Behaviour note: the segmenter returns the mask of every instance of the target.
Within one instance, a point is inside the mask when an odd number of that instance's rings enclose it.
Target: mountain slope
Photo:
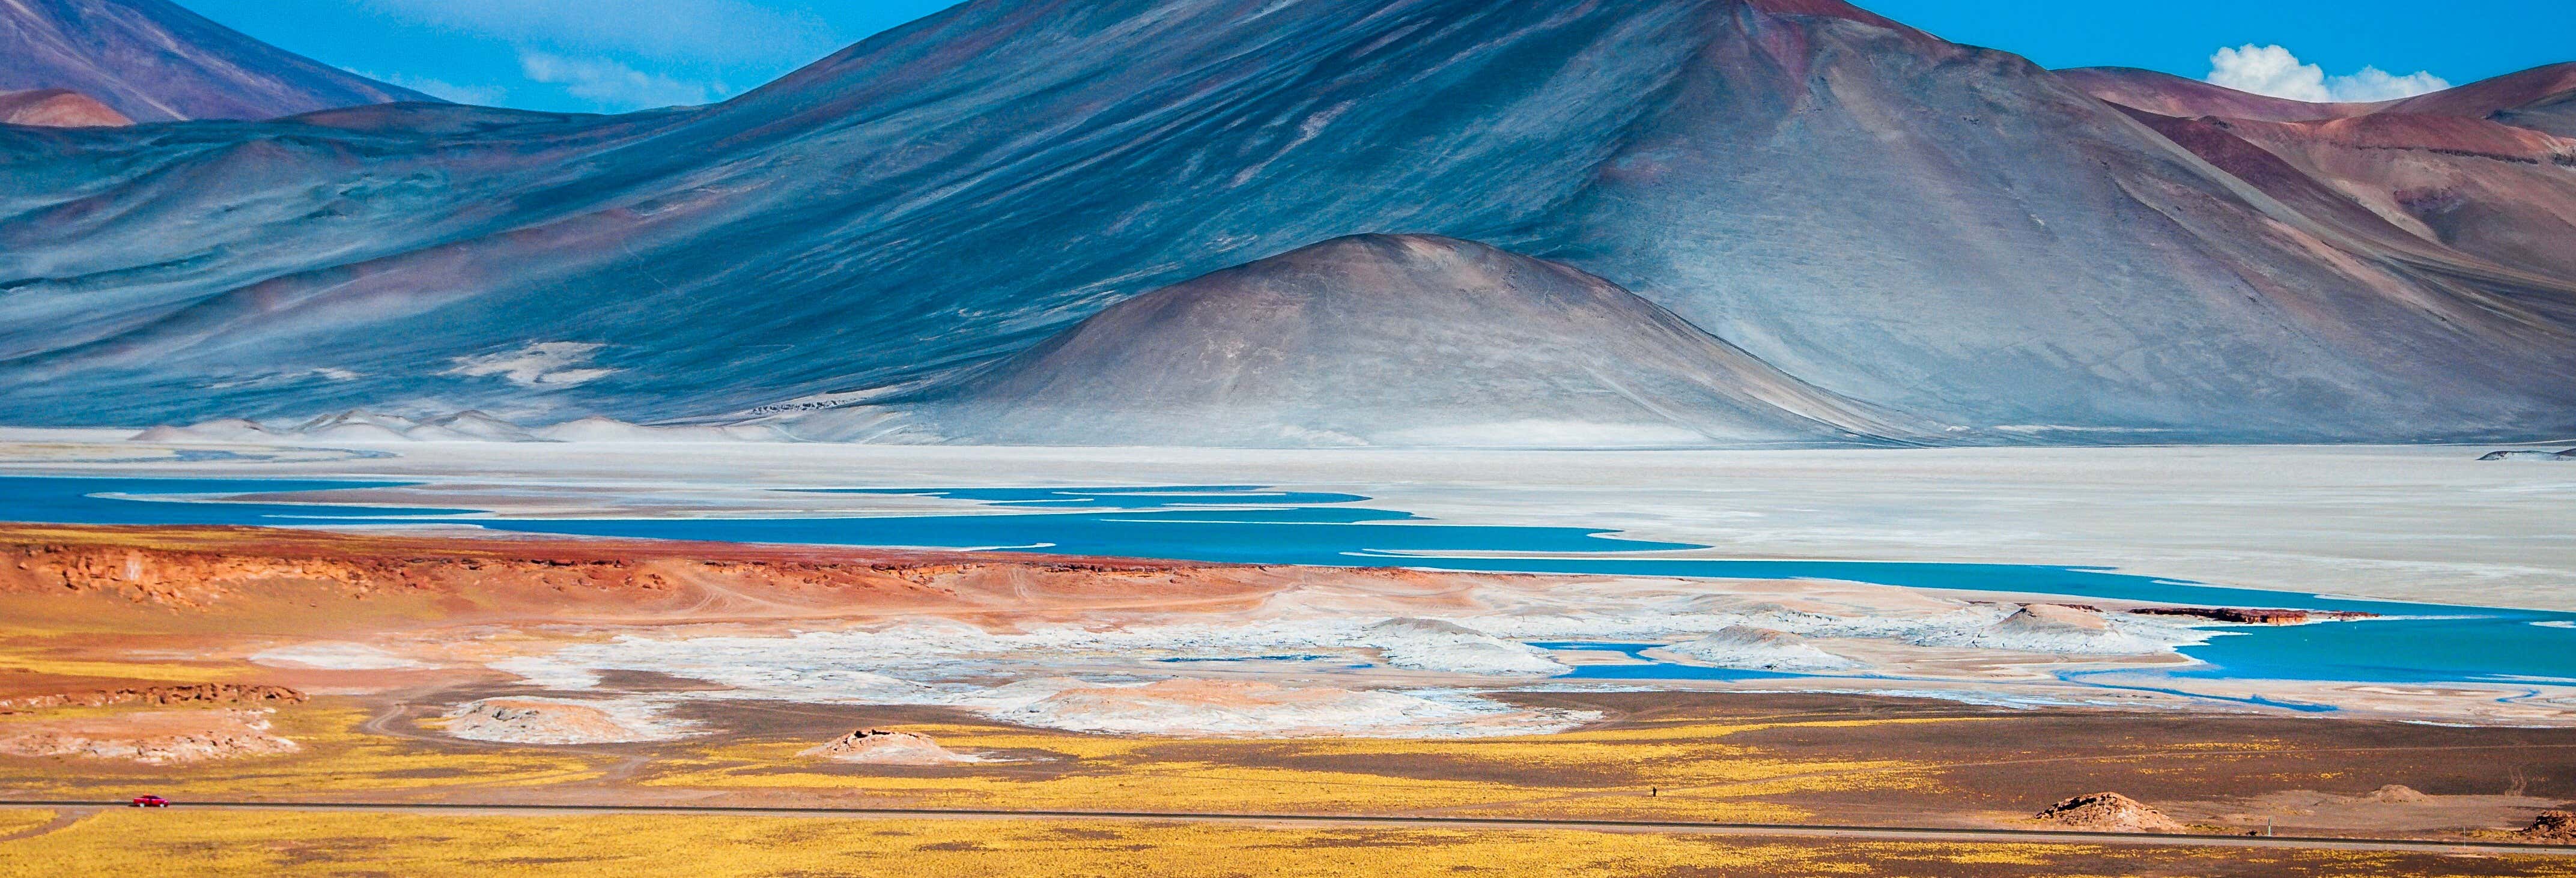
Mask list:
[[[150,122],[189,119],[265,119],[336,107],[402,101],[436,101],[425,95],[351,74],[246,37],[165,0],[0,0],[0,90],[70,89],[91,96],[133,120]]]
[[[2107,102],[2169,117],[2216,116],[2241,119],[2284,122],[2342,118],[2371,112],[2373,104],[2339,103],[2316,103],[2249,93],[2157,71],[2120,67],[2065,68],[2054,72],[2059,79]]]
[[[2417,115],[2489,120],[2562,136],[2576,136],[2568,130],[2576,120],[2576,61],[2543,66],[2414,97],[2376,103],[2312,103],[2241,92],[2221,86],[2149,70],[2109,67],[2056,70],[2062,80],[2109,103],[2170,117],[2213,117],[2273,122],[2319,121],[2373,115]]]
[[[2315,219],[2332,223],[2418,265],[2458,278],[2484,280],[2486,290],[2564,321],[2576,316],[2576,172],[2576,140],[2550,132],[2551,123],[2576,99],[2576,63],[2528,70],[2435,93],[2372,105],[2295,105],[2337,113],[2274,112],[2282,102],[2197,83],[2193,92],[2141,71],[2079,71],[2069,79],[2107,101],[2135,108],[2140,119],[2196,153]],[[2190,92],[2188,102],[2155,99]],[[2170,118],[2176,108],[2198,119]]]
[[[330,118],[128,131],[0,133],[0,422],[149,423],[393,406],[653,420],[874,399],[1008,357],[1123,299],[1350,233],[1414,231],[1476,241],[1572,266],[1633,292],[1823,393],[1941,425],[1953,441],[2380,441],[2548,435],[2576,427],[2576,333],[2554,307],[2566,285],[2537,262],[2511,269],[2435,240],[2374,237],[2314,216],[2050,73],[2008,54],[1953,45],[1824,0],[1701,0],[1608,4],[1571,0],[982,0],[888,32],[735,100],[708,109],[611,118],[472,115],[397,106]]]
[[[797,423],[799,433],[824,438],[928,438],[1018,444],[1655,446],[1873,441],[1916,433],[1866,408],[1811,389],[1615,285],[1567,267],[1435,235],[1365,235],[1335,239],[1191,280],[1122,302],[1019,355],[983,369],[858,410],[809,415]]]

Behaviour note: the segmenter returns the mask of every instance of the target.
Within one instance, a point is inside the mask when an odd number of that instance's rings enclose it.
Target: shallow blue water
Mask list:
[[[448,517],[470,514],[475,510],[422,508],[403,509],[315,504],[274,504],[239,502],[159,502],[125,498],[113,495],[199,495],[210,497],[389,487],[410,483],[389,482],[286,480],[0,477],[0,520],[45,523],[117,525],[252,525],[289,526],[318,519],[368,519],[413,521],[421,517]]]
[[[1233,486],[1017,489],[850,489],[855,492],[940,496],[1032,511],[1024,514],[758,519],[507,519],[465,510],[223,502],[164,502],[119,495],[226,496],[394,486],[391,482],[0,477],[0,520],[80,524],[263,525],[451,522],[524,533],[745,542],[960,548],[1004,546],[1013,551],[1271,564],[1391,565],[1471,571],[1774,579],[1819,578],[1931,589],[2007,592],[2164,603],[2362,611],[2406,618],[2320,625],[2242,628],[2185,651],[2209,664],[2177,673],[2188,676],[2416,683],[2521,679],[2576,681],[2576,614],[2385,602],[2219,587],[2093,568],[2034,565],[1699,559],[1639,556],[1701,547],[1618,538],[1613,532],[1578,528],[1453,525],[1359,505],[1365,496]],[[1704,668],[1660,665],[1586,666],[1576,679],[1703,679]],[[1546,554],[1550,557],[1487,557],[1497,552]]]

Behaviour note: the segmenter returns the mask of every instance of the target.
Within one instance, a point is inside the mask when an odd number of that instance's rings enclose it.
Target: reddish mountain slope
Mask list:
[[[2576,61],[2535,68],[2381,105],[2378,112],[2477,118],[2492,118],[2497,114],[2531,106],[2565,102],[2576,90]]]
[[[2538,68],[2411,98],[2371,105],[2300,103],[2244,93],[2152,72],[2104,69],[2060,71],[2061,77],[2103,100],[2128,108],[2160,133],[2297,209],[2303,215],[2442,271],[2495,281],[2495,294],[2551,314],[2576,314],[2576,141],[2562,133],[2576,126],[2576,62]]]
[[[18,92],[0,92],[0,124],[40,127],[113,127],[133,124],[126,116],[83,94],[63,89],[44,89]]]

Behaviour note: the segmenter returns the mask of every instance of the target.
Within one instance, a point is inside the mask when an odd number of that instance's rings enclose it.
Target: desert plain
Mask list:
[[[2154,613],[2157,601],[1816,579],[1503,572],[1391,556],[1324,565],[1065,555],[1041,547],[873,546],[574,536],[465,524],[313,521],[242,525],[31,522],[0,527],[0,875],[122,871],[184,856],[215,874],[343,874],[358,865],[405,874],[1037,874],[1331,874],[1355,867],[1427,874],[2564,874],[2576,868],[2534,823],[2576,799],[2576,690],[2551,679],[2330,680],[2191,673],[2213,639],[2387,621],[2317,617],[2287,627]],[[1257,485],[1327,507],[1402,509],[1423,524],[1584,525],[1661,546],[1639,557],[1774,557],[2084,564],[2298,598],[2321,594],[2545,611],[2576,556],[2547,522],[2576,482],[2551,463],[2476,462],[2478,449],[2163,449],[1447,455],[648,445],[480,447],[428,443],[389,450],[159,447],[85,434],[12,435],[11,476],[338,480],[300,491],[110,498],[140,504],[472,509],[486,521],[698,521],[1032,514],[972,488]],[[2106,791],[2122,806],[2037,816],[2059,802]],[[109,806],[143,793],[180,803],[166,812]],[[1222,520],[1230,510],[1196,505],[1173,515]]]

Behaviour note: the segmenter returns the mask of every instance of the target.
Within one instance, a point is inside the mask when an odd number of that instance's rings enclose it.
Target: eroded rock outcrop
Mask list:
[[[2187,607],[2145,607],[2133,609],[2128,612],[2138,615],[2184,617],[2236,624],[2266,624],[2279,625],[2300,624],[2315,621],[2340,621],[2370,618],[2377,618],[2377,614],[2348,611],[2317,611],[2289,609]]]
[[[2176,833],[2187,831],[2187,827],[2152,807],[2117,792],[2099,792],[2065,799],[2037,813],[2035,819],[2072,829],[2107,832]]]
[[[308,697],[300,691],[286,687],[262,684],[215,683],[106,689],[83,692],[37,695],[0,699],[0,713],[68,707],[95,707],[127,705],[290,704],[304,703]]]
[[[2557,844],[2576,844],[2576,811],[2564,810],[2550,810],[2537,815],[2532,826],[2514,833],[2518,840],[2529,842]]]

